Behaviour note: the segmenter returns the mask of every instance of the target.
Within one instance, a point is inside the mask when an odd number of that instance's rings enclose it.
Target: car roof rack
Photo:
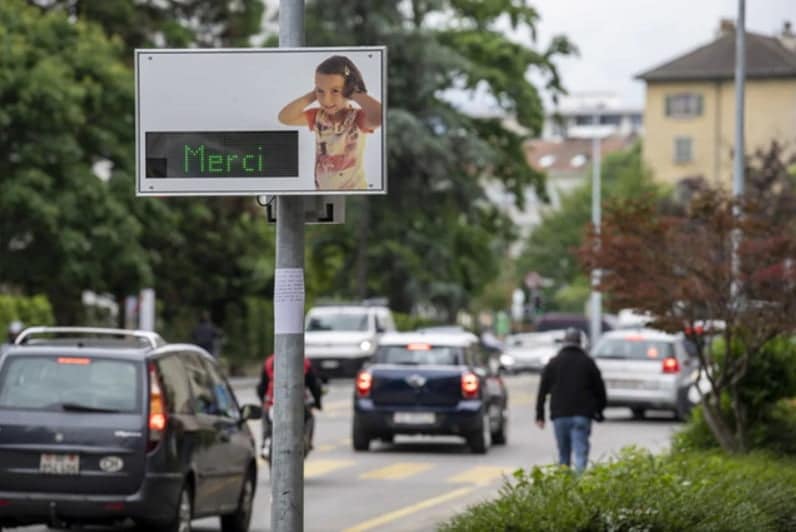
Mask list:
[[[36,336],[74,336],[77,338],[82,338],[91,337],[95,338],[102,337],[116,337],[133,338],[142,341],[149,347],[153,349],[167,344],[165,340],[157,333],[150,331],[108,328],[82,327],[35,326],[24,329],[18,336],[15,341],[15,345],[22,345],[27,343]],[[45,340],[39,343],[46,343]]]

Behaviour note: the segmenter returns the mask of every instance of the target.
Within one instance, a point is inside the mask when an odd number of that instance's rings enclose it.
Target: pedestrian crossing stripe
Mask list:
[[[394,480],[407,478],[420,473],[434,467],[435,464],[414,462],[399,462],[385,467],[364,473],[359,476],[360,479],[387,479]]]
[[[480,485],[488,484],[495,480],[505,476],[510,477],[514,469],[500,466],[477,466],[468,469],[459,474],[448,479],[447,482],[452,483],[477,484]]]

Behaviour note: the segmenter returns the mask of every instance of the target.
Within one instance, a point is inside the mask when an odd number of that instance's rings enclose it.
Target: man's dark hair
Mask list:
[[[581,345],[581,334],[579,329],[572,327],[566,329],[562,342],[564,345],[568,345],[580,347]]]

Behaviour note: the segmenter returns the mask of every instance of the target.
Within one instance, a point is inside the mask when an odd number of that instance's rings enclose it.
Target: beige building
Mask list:
[[[643,158],[657,180],[674,183],[685,177],[703,177],[711,183],[731,186],[735,127],[735,31],[732,22],[723,21],[716,40],[637,76],[646,82],[646,100],[643,120],[645,131]],[[745,90],[745,129],[747,154],[767,147],[775,140],[786,146],[787,153],[796,153],[796,42],[790,24],[786,23],[781,35],[772,37],[746,32],[747,80]]]

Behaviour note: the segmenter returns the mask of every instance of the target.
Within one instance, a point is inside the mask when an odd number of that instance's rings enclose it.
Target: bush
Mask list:
[[[796,461],[763,455],[731,457],[717,453],[675,453],[658,457],[640,449],[630,448],[624,450],[614,461],[593,466],[579,478],[568,469],[555,466],[517,471],[512,479],[501,488],[499,498],[473,507],[439,527],[440,531],[550,531],[571,530],[594,531],[647,531],[670,530],[721,531],[788,531],[796,529]]]
[[[42,325],[51,325],[55,322],[52,308],[48,299],[43,295],[38,295],[30,297],[12,295],[0,294],[0,327],[3,327],[3,337],[8,326],[12,321],[17,320],[21,321],[25,326]]]

